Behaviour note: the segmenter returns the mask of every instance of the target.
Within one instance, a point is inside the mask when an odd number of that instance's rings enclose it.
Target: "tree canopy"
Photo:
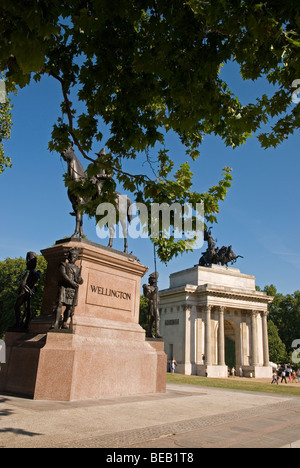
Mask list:
[[[4,73],[7,89],[11,91],[28,85],[32,79],[40,80],[44,74],[51,77],[61,85],[63,116],[54,125],[49,149],[61,152],[73,141],[83,158],[89,161],[88,173],[92,176],[104,167],[127,190],[133,193],[137,201],[147,203],[204,202],[207,222],[215,222],[220,200],[224,200],[232,179],[229,168],[225,168],[222,180],[203,194],[195,184],[189,163],[199,157],[200,145],[206,135],[212,134],[221,137],[227,146],[238,147],[256,132],[263,148],[276,147],[299,127],[300,104],[291,106],[292,84],[300,75],[300,9],[298,0],[278,1],[208,0],[76,0],[69,2],[58,0],[2,0],[0,15],[0,70]],[[258,96],[256,101],[244,104],[223,79],[221,72],[222,66],[231,62],[238,63],[243,80],[256,80],[263,76],[274,88],[274,96]],[[188,244],[160,239],[157,243],[160,259],[167,260],[186,249]],[[166,135],[172,131],[177,135],[184,147],[181,164],[174,166],[174,158],[166,143]],[[143,172],[128,173],[126,165],[127,160],[135,160],[138,168],[147,160],[155,172],[152,178]],[[97,159],[93,156],[95,145],[99,148],[100,143],[108,149],[108,156]],[[106,183],[105,201],[111,196],[116,186],[112,180]],[[100,200],[95,199],[83,208],[92,216]],[[150,162],[149,153],[155,154],[155,165]],[[103,136],[108,130],[109,138],[104,140]]]
[[[11,112],[11,105],[10,101],[6,95],[6,92],[4,88],[3,95],[0,93],[0,175],[5,169],[5,167],[11,167],[11,159],[5,155],[4,146],[4,141],[9,139],[11,134],[12,121]],[[0,87],[0,91],[2,90]]]
[[[274,323],[278,330],[281,339],[285,345],[287,351],[290,355],[294,350],[292,345],[294,341],[300,339],[299,333],[300,327],[300,291],[296,291],[292,294],[285,295],[278,293],[275,286],[271,285],[272,286],[266,286],[264,290],[270,295],[274,297],[273,303],[269,306],[270,314],[270,320]]]

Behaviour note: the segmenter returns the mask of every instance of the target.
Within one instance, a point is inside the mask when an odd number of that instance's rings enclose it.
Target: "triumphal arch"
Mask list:
[[[170,275],[170,288],[160,292],[161,333],[164,338],[165,351],[170,361],[173,357],[177,363],[177,372],[189,375],[197,375],[211,377],[228,377],[228,366],[235,366],[237,373],[247,377],[271,377],[272,371],[269,360],[268,327],[267,323],[268,313],[268,305],[274,300],[264,292],[256,291],[255,277],[241,273],[239,269],[216,265],[197,266]]]

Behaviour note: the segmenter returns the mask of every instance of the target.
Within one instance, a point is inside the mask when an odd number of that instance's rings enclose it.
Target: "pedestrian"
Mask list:
[[[234,367],[233,367],[231,372],[233,377],[235,377],[235,375],[236,371]]]
[[[282,384],[284,379],[286,384],[287,384],[286,375],[286,370],[283,370],[281,374],[281,382]]]
[[[296,381],[297,377],[296,371],[294,369],[292,372],[292,383],[294,383]]]
[[[278,386],[278,375],[276,371],[274,371],[273,374],[273,379],[271,383],[272,384],[276,382]]]
[[[174,375],[177,364],[176,360],[173,358],[172,357],[171,366],[171,371],[172,375]]]

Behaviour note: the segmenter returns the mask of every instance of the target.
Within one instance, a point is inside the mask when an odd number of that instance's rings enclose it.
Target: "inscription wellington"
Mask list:
[[[106,308],[127,311],[133,311],[136,299],[136,287],[133,281],[117,275],[112,275],[108,273],[98,272],[90,272],[89,274],[87,292],[87,303],[89,304]]]
[[[107,288],[99,286],[91,285],[90,284],[91,292],[97,294],[106,296],[111,297],[113,297],[129,301],[131,301],[132,297],[132,294],[125,292]]]

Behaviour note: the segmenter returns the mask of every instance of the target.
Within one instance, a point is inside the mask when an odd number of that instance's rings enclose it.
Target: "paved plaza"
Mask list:
[[[119,398],[81,402],[61,402],[37,401],[4,395],[0,395],[0,448],[55,448],[170,448],[174,449],[191,448],[287,448],[300,447],[300,397],[286,396],[176,384],[168,384],[166,394]]]

